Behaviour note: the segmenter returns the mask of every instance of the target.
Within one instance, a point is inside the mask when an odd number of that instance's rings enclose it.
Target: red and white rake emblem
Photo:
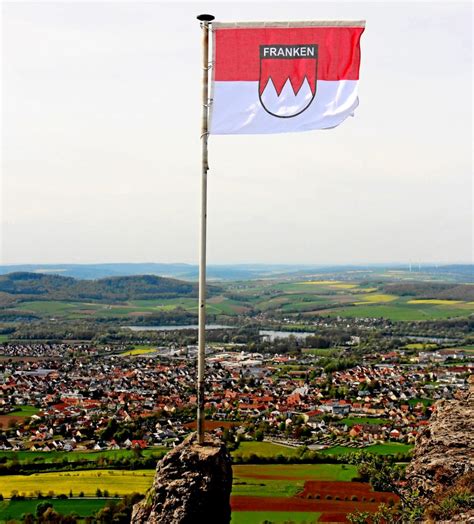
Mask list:
[[[283,45],[275,44],[273,45],[260,45],[260,52],[259,100],[264,109],[273,116],[281,118],[289,118],[297,116],[306,110],[314,100],[316,93],[318,57],[318,44]]]

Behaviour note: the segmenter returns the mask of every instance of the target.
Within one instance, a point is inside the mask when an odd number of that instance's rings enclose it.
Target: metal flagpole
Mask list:
[[[201,202],[200,258],[199,273],[199,306],[198,313],[199,317],[198,340],[197,405],[197,438],[199,445],[204,443],[205,370],[205,333],[206,311],[206,243],[207,221],[207,182],[208,160],[208,110],[209,98],[208,83],[209,61],[209,25],[215,17],[208,14],[201,14],[196,18],[201,21],[202,35],[202,63],[203,67],[202,86],[202,126],[201,130],[202,150]]]

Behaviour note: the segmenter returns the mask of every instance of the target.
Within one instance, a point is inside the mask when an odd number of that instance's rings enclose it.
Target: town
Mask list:
[[[433,402],[452,398],[467,387],[467,379],[474,367],[474,355],[461,349],[426,350],[424,344],[418,344],[419,350],[410,349],[368,354],[356,365],[330,371],[323,350],[303,350],[299,355],[246,352],[239,346],[213,344],[208,349],[206,379],[206,424],[217,434],[238,443],[247,440],[268,441],[294,447],[305,446],[313,450],[323,450],[341,446],[357,449],[390,442],[411,444],[430,416]],[[194,428],[195,406],[195,345],[179,348],[153,347],[131,350],[122,345],[101,347],[87,344],[7,343],[0,346],[1,424],[0,450],[53,451],[106,450],[176,446]],[[349,356],[351,349],[349,345],[345,351]]]

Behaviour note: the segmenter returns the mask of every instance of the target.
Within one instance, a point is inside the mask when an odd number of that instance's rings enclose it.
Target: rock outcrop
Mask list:
[[[154,481],[144,500],[134,506],[131,520],[132,524],[188,524],[200,522],[208,524],[228,524],[231,518],[230,497],[232,482],[231,458],[223,443],[207,434],[203,446],[197,443],[196,434],[192,434],[181,444],[171,451],[158,463]]]
[[[454,400],[443,400],[439,401],[427,427],[419,434],[414,451],[413,459],[407,469],[407,477],[411,489],[417,489],[420,495],[422,504],[426,507],[438,504],[446,496],[460,488],[471,491],[474,475],[474,376],[470,376],[470,389]],[[468,510],[467,514],[455,516],[450,522],[474,522],[474,512]]]

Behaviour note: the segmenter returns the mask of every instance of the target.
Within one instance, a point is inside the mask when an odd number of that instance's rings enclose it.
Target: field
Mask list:
[[[395,321],[409,321],[466,317],[474,313],[474,301],[469,298],[473,293],[465,292],[466,300],[450,300],[442,298],[419,298],[407,295],[402,296],[386,292],[383,284],[369,284],[355,280],[346,281],[321,279],[306,281],[248,281],[245,286],[236,286],[231,283],[222,283],[218,295],[212,296],[207,300],[207,310],[208,314],[234,316],[252,311],[257,312],[301,313],[306,316],[323,315],[346,317],[378,318],[382,317]],[[103,319],[114,319],[133,321],[136,316],[144,316],[159,312],[169,312],[179,308],[192,313],[197,313],[197,298],[177,297],[143,300],[131,300],[121,303],[50,301],[29,301],[16,304],[10,308],[45,317],[71,320],[96,318]],[[391,276],[400,278],[398,274]]]
[[[367,424],[378,425],[389,424],[390,422],[389,420],[380,418],[360,417],[346,417],[348,418],[343,418],[340,422],[350,427],[360,424]]]
[[[32,406],[16,406],[14,411],[4,415],[0,415],[0,427],[6,428],[12,423],[16,423],[20,422],[24,419],[30,417],[35,414],[39,412],[39,410]]]
[[[170,311],[181,308],[187,311],[197,313],[198,298],[186,298],[165,298],[154,300],[133,300],[122,303],[109,304],[90,302],[30,301],[15,305],[13,309],[42,316],[73,320],[77,319],[98,318],[127,318],[132,319],[139,315],[149,315],[156,312],[165,311]],[[211,314],[219,314],[234,315],[243,313],[248,309],[247,305],[222,296],[210,297],[205,310]]]
[[[82,499],[69,500],[45,499],[40,501],[35,499],[31,500],[15,501],[5,501],[0,503],[0,522],[8,521],[14,519],[20,519],[22,514],[29,513],[35,514],[38,503],[43,502],[48,502],[52,503],[54,509],[63,514],[69,514],[73,513],[77,514],[81,517],[85,517],[90,516],[101,508],[106,504],[107,500],[101,499]]]
[[[376,454],[381,455],[390,455],[400,453],[406,453],[414,447],[412,445],[399,443],[385,443],[383,444],[378,444],[370,446],[365,448],[359,449],[355,449],[350,447],[342,446],[337,446],[330,448],[324,449],[319,452],[326,455],[345,455],[359,451],[367,452]]]
[[[356,467],[347,465],[319,464],[315,465],[294,465],[234,466],[234,485],[231,499],[232,513],[232,523],[244,524],[262,522],[266,519],[276,522],[284,522],[291,514],[291,520],[296,523],[308,522],[346,522],[346,515],[357,510],[366,511],[375,511],[381,501],[397,500],[393,494],[373,492],[369,484],[350,481],[357,475]]]
[[[134,348],[130,350],[124,352],[119,355],[122,356],[138,356],[142,355],[155,353],[157,350],[154,348],[149,347],[151,346],[147,346],[141,345],[143,346],[134,346]]]
[[[43,473],[28,475],[16,475],[0,476],[0,493],[8,497],[15,489],[18,493],[27,495],[34,494],[35,490],[42,489],[45,493],[52,491],[56,494],[69,494],[71,489],[75,497],[81,492],[86,496],[95,496],[97,488],[108,490],[111,495],[123,495],[133,492],[144,493],[151,485],[154,475],[154,470],[88,470],[84,471],[72,471],[52,473]]]
[[[39,413],[39,409],[32,406],[22,405],[20,406],[15,406],[15,409],[10,414],[15,416],[24,417],[30,417],[35,414]]]
[[[20,451],[16,452],[8,451],[0,451],[0,458],[4,457],[8,460],[17,460],[21,463],[29,462],[44,463],[50,463],[58,461],[78,462],[82,460],[98,462],[104,458],[116,460],[122,458],[130,458],[134,457],[134,451],[130,450],[109,450],[107,451],[51,451],[47,452],[37,451]],[[141,453],[144,457],[154,456],[158,458],[169,449],[165,447],[155,447],[157,448],[142,450]]]
[[[241,442],[237,450],[231,453],[234,456],[248,457],[249,455],[253,454],[265,457],[273,457],[278,455],[289,456],[293,456],[297,455],[298,449],[269,442]]]
[[[298,512],[296,515],[294,512],[282,511],[241,511],[237,512],[233,512],[232,515],[231,524],[261,524],[266,521],[270,521],[273,524],[286,524],[287,522],[291,522],[295,524],[310,524],[317,523],[321,514],[316,512]]]
[[[261,523],[264,519],[283,523],[291,515],[294,523],[327,522],[344,522],[346,514],[356,509],[374,511],[381,500],[388,501],[393,495],[373,492],[368,484],[350,482],[357,474],[357,469],[354,465],[336,464],[314,464],[274,465],[234,465],[233,470],[234,481],[231,502],[233,512],[232,524]],[[94,497],[97,489],[108,490],[110,496],[122,495],[135,491],[143,494],[151,485],[155,470],[90,470],[85,471],[0,476],[0,493],[8,497],[13,491],[29,495],[42,488],[43,494],[53,490],[55,495],[72,492],[74,498],[67,500],[54,500],[54,507],[61,512],[75,512],[83,516],[89,515],[104,505],[104,499],[77,498],[81,491],[87,497]],[[23,513],[35,511],[37,500],[8,502],[0,504],[0,520],[8,516],[16,518]]]

